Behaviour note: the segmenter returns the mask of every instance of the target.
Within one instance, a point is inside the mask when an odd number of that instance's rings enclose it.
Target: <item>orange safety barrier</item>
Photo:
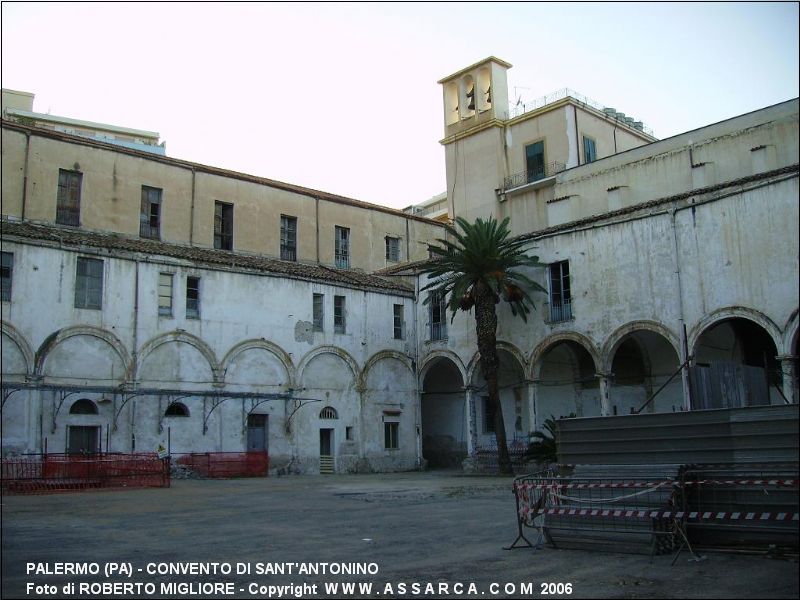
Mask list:
[[[53,455],[27,456],[2,459],[2,490],[8,493],[49,493],[104,488],[114,489],[170,486],[170,474],[169,459],[160,459],[156,454],[148,453],[135,454]]]
[[[205,478],[263,477],[267,477],[269,465],[269,459],[267,452],[224,452],[192,453],[179,455],[175,463],[187,468],[199,476]]]

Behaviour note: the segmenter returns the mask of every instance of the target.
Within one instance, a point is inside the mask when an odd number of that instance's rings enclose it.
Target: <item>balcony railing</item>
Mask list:
[[[552,323],[564,322],[572,319],[572,315],[571,300],[567,300],[557,303],[550,303],[549,310],[549,322]]]
[[[349,254],[335,253],[335,267],[343,269],[350,269],[350,259]]]
[[[504,190],[508,190],[526,185],[554,175],[565,170],[566,166],[564,163],[554,161],[543,166],[543,168],[523,171],[504,178],[503,186]]]
[[[293,261],[293,262],[297,260],[296,253],[296,248],[289,246],[284,246],[282,245],[280,249],[280,256],[281,260],[289,261]]]
[[[437,323],[435,322],[430,324],[430,341],[438,341],[447,339],[447,330],[445,322]]]

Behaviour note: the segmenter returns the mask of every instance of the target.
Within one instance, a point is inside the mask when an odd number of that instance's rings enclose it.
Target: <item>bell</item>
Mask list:
[[[474,85],[466,94],[466,96],[469,100],[468,109],[473,110],[475,109],[474,92]]]

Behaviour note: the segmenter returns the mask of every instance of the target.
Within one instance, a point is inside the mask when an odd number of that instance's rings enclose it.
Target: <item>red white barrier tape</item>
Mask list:
[[[719,520],[770,521],[800,521],[800,513],[768,512],[759,513],[751,512],[718,512],[645,510],[601,509],[546,508],[535,510],[521,510],[524,516],[530,515],[531,513],[561,516],[640,518],[703,520]]]
[[[778,479],[726,480],[707,479],[681,482],[669,480],[664,481],[604,483],[560,483],[557,479],[546,483],[526,483],[514,484],[513,489],[522,491],[540,489],[593,489],[616,488],[643,488],[660,486],[666,483],[671,483],[677,486],[688,485],[766,485],[792,487],[798,487],[799,480],[793,479],[782,480]]]

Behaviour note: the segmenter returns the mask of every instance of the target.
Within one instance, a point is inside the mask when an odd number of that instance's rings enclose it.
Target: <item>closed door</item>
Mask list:
[[[267,451],[268,447],[268,415],[258,414],[252,414],[248,416],[247,425],[247,451]]]
[[[99,426],[70,426],[68,429],[68,437],[67,454],[93,454],[99,452]]]

